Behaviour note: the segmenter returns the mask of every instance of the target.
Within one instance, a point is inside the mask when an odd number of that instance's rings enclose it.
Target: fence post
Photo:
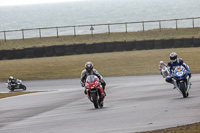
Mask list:
[[[143,33],[144,31],[144,21],[142,22],[143,28]]]
[[[126,33],[128,33],[127,27],[127,23],[125,23]]]
[[[108,32],[110,35],[110,25],[108,23]]]
[[[178,20],[176,20],[176,30],[178,30]]]
[[[39,34],[41,40],[41,29],[39,27]]]
[[[161,32],[161,21],[159,21],[159,28]]]
[[[4,39],[6,43],[6,31],[4,31]]]
[[[56,27],[57,34],[57,38],[59,38],[58,29],[58,27]]]
[[[22,28],[22,38],[24,41],[24,30]]]
[[[192,19],[193,26],[193,30],[195,28],[194,25],[194,19]]]
[[[92,25],[91,26],[90,31],[91,29],[91,34],[93,37],[93,31],[94,29]]]
[[[76,37],[76,26],[74,26],[74,37]]]

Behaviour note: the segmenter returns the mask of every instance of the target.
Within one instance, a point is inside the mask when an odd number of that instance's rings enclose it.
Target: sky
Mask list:
[[[17,5],[26,5],[35,4],[48,3],[63,2],[78,1],[85,1],[83,0],[0,0],[0,6],[4,6]]]

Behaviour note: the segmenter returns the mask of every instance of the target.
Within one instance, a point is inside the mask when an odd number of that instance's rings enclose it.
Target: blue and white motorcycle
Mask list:
[[[172,77],[174,78],[172,78],[175,85],[178,90],[183,96],[185,98],[187,98],[189,95],[189,91],[191,87],[191,82],[189,80],[189,76],[187,70],[182,66],[177,66],[174,71]]]

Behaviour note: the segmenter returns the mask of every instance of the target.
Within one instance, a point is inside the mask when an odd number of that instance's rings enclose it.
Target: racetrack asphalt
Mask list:
[[[183,98],[181,94],[175,89],[173,89],[173,85],[165,82],[161,75],[135,76],[113,77],[106,77],[103,79],[107,82],[106,91],[107,95],[105,99],[104,108],[95,110],[93,105],[83,93],[84,88],[81,87],[79,79],[65,79],[49,80],[27,81],[22,82],[27,86],[27,91],[48,91],[46,92],[34,93],[0,99],[0,133],[130,133],[159,129],[200,122],[200,74],[193,74],[191,79],[192,87],[188,98]],[[6,85],[2,82],[0,84],[0,92],[7,93],[11,93],[6,89]]]

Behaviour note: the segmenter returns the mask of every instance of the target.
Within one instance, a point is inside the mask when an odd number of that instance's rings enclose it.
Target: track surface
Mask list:
[[[106,77],[105,80],[107,84],[106,88],[107,95],[105,101],[104,108],[95,110],[92,104],[83,93],[83,89],[79,83],[79,79],[44,80],[40,81],[25,81],[24,83],[27,87],[27,91],[44,90],[53,90],[55,91],[37,93],[18,96],[8,98],[0,99],[0,133],[78,133],[128,133],[173,127],[180,125],[188,124],[200,121],[200,75],[193,74],[191,81],[192,81],[192,86],[189,98],[184,99],[180,93],[176,90],[173,90],[173,85],[166,83],[160,75],[116,77]],[[1,83],[0,88],[0,92],[8,92],[4,83]]]

